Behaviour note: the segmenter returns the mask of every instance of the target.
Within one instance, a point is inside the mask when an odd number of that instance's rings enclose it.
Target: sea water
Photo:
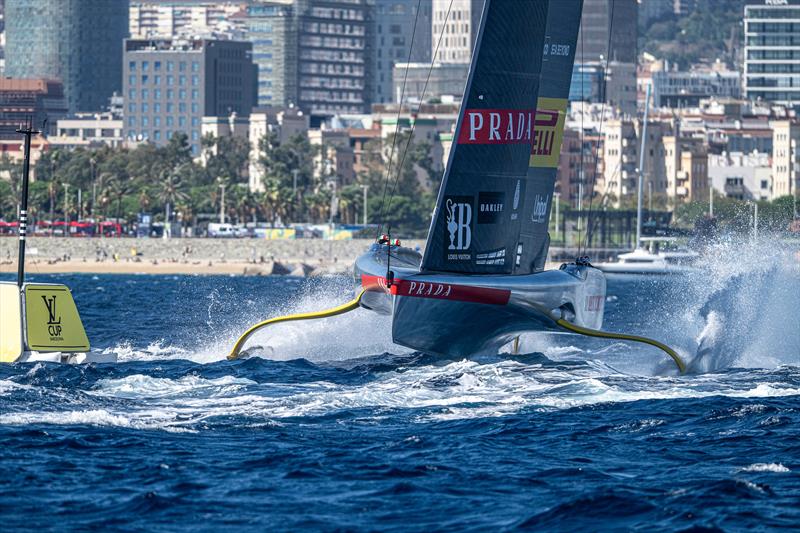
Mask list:
[[[650,347],[557,334],[523,336],[521,354],[486,354],[465,360],[417,354],[390,342],[390,322],[363,310],[319,322],[276,326],[255,336],[262,357],[230,362],[224,359],[237,335],[254,321],[287,312],[332,306],[353,295],[350,280],[203,276],[31,275],[33,281],[62,281],[71,286],[95,351],[117,353],[120,363],[97,365],[16,364],[0,366],[0,522],[2,529],[195,531],[242,530],[505,530],[518,528],[576,530],[680,530],[694,527],[746,530],[800,526],[800,350],[796,301],[800,295],[795,267],[774,263],[742,272],[722,263],[706,276],[609,278],[605,329],[650,335],[676,347],[687,359],[704,352],[694,372],[678,377],[665,355]]]

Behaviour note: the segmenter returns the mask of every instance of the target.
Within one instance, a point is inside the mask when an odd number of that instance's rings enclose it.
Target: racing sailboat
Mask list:
[[[421,351],[463,357],[502,346],[523,332],[555,329],[558,317],[595,330],[602,325],[606,287],[604,275],[585,260],[563,265],[559,270],[544,270],[549,244],[548,228],[583,0],[550,0],[540,1],[486,0],[454,138],[423,255],[383,238],[354,262],[357,290],[365,290],[360,302],[362,307],[393,316],[393,342]]]
[[[602,325],[606,292],[605,276],[583,257],[556,270],[544,270],[549,244],[548,225],[561,146],[577,37],[583,0],[486,0],[456,130],[429,231],[424,256],[384,235],[354,262],[356,297],[352,301],[328,310],[269,318],[248,328],[238,339],[227,358],[231,360],[250,355],[244,344],[259,330],[275,323],[331,317],[361,308],[392,316],[393,342],[423,352],[461,358],[498,349],[525,332],[549,331],[561,328],[584,335],[641,342],[656,346],[671,356],[682,373],[686,367],[675,351],[659,342],[639,336],[599,331]]]

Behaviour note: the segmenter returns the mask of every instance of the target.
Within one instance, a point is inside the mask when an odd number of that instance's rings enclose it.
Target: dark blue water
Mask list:
[[[741,349],[721,353],[711,372],[676,377],[662,355],[652,349],[558,334],[523,338],[524,356],[490,355],[455,361],[409,352],[389,342],[388,322],[363,311],[312,325],[287,325],[257,339],[270,359],[223,360],[236,334],[254,320],[297,308],[310,309],[345,300],[347,282],[269,278],[75,275],[58,277],[72,288],[95,350],[118,353],[119,364],[79,366],[19,364],[0,367],[0,529],[163,531],[272,530],[685,530],[689,529],[758,530],[800,526],[800,366],[800,354],[743,323],[739,330]],[[713,289],[699,281],[638,278],[610,281],[606,328],[656,335],[691,356],[706,325],[699,313]],[[785,323],[784,336],[797,335],[796,314]]]

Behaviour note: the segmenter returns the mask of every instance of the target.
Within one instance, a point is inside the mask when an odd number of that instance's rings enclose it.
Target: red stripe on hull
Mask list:
[[[511,290],[499,289],[425,281],[395,279],[391,289],[391,294],[401,296],[437,299],[496,305],[506,305],[510,298]],[[382,292],[387,292],[386,279],[382,277],[362,274],[362,287],[369,291]]]

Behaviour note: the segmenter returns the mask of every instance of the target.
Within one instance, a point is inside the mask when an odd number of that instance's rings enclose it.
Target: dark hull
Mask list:
[[[367,292],[362,299],[362,306],[382,314],[393,314],[392,333],[394,342],[422,352],[460,357],[497,350],[521,333],[556,330],[554,319],[562,316],[581,326],[598,329],[602,326],[606,287],[603,273],[589,266],[564,265],[559,269],[518,276],[484,275],[468,275],[448,273],[425,273],[419,271],[420,254],[407,249],[392,246],[390,264],[395,277],[392,287],[387,289],[387,246],[375,245],[356,261],[354,272],[357,289],[366,288]]]

